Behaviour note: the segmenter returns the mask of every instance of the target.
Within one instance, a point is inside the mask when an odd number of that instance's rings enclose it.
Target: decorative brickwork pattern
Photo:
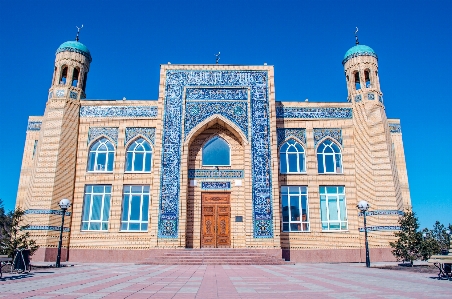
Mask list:
[[[23,212],[26,214],[45,214],[60,215],[60,216],[62,215],[62,211],[60,210],[53,210],[35,209],[28,209]],[[71,212],[66,212],[65,214],[66,216],[70,216],[71,214]]]
[[[61,230],[61,226],[57,226],[41,225],[30,225],[26,227],[25,226],[24,230],[38,230],[55,231],[59,231]],[[70,228],[68,227],[63,227],[63,231],[66,232],[70,232]]]
[[[401,229],[399,225],[398,227],[397,225],[395,226],[367,226],[366,228],[368,232],[375,231],[397,231]],[[359,230],[360,232],[364,232],[364,228],[362,227],[360,227]]]
[[[389,123],[390,132],[393,133],[402,133],[401,130],[401,125],[399,124],[393,124]]]

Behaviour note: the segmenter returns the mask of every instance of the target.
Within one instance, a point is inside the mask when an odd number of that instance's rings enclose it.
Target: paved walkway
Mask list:
[[[434,274],[416,273],[372,268],[368,269],[361,264],[305,264],[274,266],[208,266],[204,265],[194,266],[160,266],[125,264],[84,264],[58,269],[39,269],[23,275],[5,273],[0,282],[0,298],[59,298],[199,298],[203,299],[220,298],[333,298],[452,298],[452,281],[437,281]]]

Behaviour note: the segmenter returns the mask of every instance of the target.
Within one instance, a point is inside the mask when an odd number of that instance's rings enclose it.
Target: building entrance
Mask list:
[[[230,193],[202,193],[201,237],[201,248],[229,248],[231,243],[230,238]]]

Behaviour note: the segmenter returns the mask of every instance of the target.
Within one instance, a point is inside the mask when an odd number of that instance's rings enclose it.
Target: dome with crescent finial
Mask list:
[[[368,46],[358,44],[351,48],[345,53],[344,58],[342,62],[343,66],[349,59],[359,56],[370,56],[375,57],[377,60],[378,58],[374,50]]]
[[[67,41],[60,45],[56,52],[56,54],[60,53],[65,51],[74,52],[84,55],[91,63],[92,59],[90,52],[87,47],[83,44],[77,41]]]

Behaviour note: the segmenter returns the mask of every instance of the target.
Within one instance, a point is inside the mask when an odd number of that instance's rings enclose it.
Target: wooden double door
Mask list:
[[[202,204],[201,208],[202,212],[201,236],[201,248],[229,248],[231,244],[230,235],[230,193],[202,193]]]

